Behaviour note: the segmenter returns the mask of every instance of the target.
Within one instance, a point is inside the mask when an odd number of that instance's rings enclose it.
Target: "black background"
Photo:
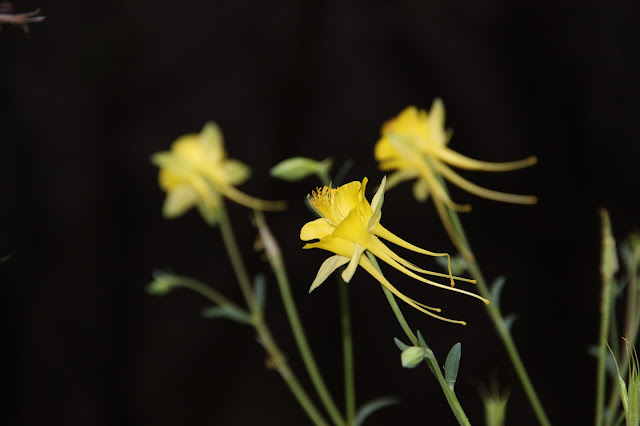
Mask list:
[[[463,173],[476,183],[507,192],[539,195],[538,206],[515,206],[484,200],[453,188],[454,201],[472,203],[474,211],[462,217],[469,237],[487,278],[506,275],[502,309],[519,314],[512,332],[547,411],[554,424],[588,424],[593,414],[595,362],[585,348],[597,340],[599,280],[599,206],[610,209],[617,238],[637,227],[639,138],[638,100],[638,8],[635,2],[308,1],[56,2],[30,0],[14,4],[20,12],[42,7],[48,21],[32,26],[30,35],[6,25],[0,34],[0,185],[2,189],[0,255],[11,255],[0,267],[2,350],[3,424],[55,425],[296,425],[309,423],[277,374],[264,366],[264,353],[248,327],[198,316],[206,301],[183,290],[158,299],[144,293],[154,269],[163,268],[202,279],[237,301],[240,297],[217,229],[208,229],[195,212],[169,222],[159,216],[164,194],[157,188],[157,170],[148,162],[151,153],[166,149],[178,135],[198,131],[209,118],[221,124],[229,155],[250,164],[255,174],[241,189],[259,197],[289,200],[290,210],[267,217],[284,251],[296,299],[322,371],[340,403],[342,394],[337,292],[332,278],[310,296],[306,291],[326,253],[300,250],[299,228],[312,217],[301,201],[316,184],[315,180],[288,185],[267,177],[270,166],[294,155],[356,161],[347,179],[369,177],[374,187],[382,177],[372,157],[381,124],[411,104],[427,109],[436,96],[445,99],[448,126],[455,130],[451,148],[485,161],[508,161],[538,155],[537,167],[508,173]],[[351,283],[359,404],[380,396],[399,395],[403,403],[375,414],[368,424],[456,424],[439,388],[428,370],[403,370],[392,337],[403,337],[375,280],[360,270]],[[453,343],[462,342],[463,357],[456,391],[473,424],[484,422],[477,386],[497,378],[511,393],[507,424],[537,424],[503,349],[478,301],[425,288],[382,266],[390,280],[417,299],[442,307],[448,316],[467,319],[467,327],[446,324],[405,309],[412,326],[420,329],[442,363]],[[431,250],[453,250],[430,203],[418,205],[407,183],[387,194],[382,222],[389,230]],[[287,325],[273,277],[268,273],[268,321],[300,378],[308,383]],[[254,233],[244,206],[228,205],[251,272],[270,271],[253,248]],[[398,251],[425,267],[433,262]]]

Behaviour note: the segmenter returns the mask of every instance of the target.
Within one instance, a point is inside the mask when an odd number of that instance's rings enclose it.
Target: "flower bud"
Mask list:
[[[326,159],[320,162],[315,160],[303,157],[292,157],[281,162],[272,168],[270,172],[271,176],[290,182],[298,181],[308,176],[315,174],[320,176],[327,175],[332,165],[332,159]]]
[[[401,360],[403,368],[415,368],[421,363],[424,358],[425,354],[425,349],[421,347],[416,346],[412,346],[403,351],[401,355]]]

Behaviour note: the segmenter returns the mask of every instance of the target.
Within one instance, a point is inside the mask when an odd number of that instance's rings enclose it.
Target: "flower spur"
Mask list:
[[[449,254],[429,251],[418,247],[405,241],[389,231],[380,224],[381,212],[386,182],[385,176],[370,205],[364,195],[368,179],[364,178],[362,183],[355,181],[336,188],[327,187],[319,188],[309,196],[310,205],[321,217],[304,225],[299,236],[304,241],[319,240],[305,244],[304,249],[317,248],[336,253],[323,262],[310,288],[310,292],[323,283],[330,274],[343,265],[348,264],[341,275],[344,281],[349,283],[359,265],[397,297],[414,308],[433,317],[449,322],[465,324],[464,321],[452,320],[433,313],[442,310],[427,306],[403,294],[388,281],[363,253],[367,250],[381,260],[408,276],[424,283],[477,298],[488,304],[487,300],[473,293],[453,287],[454,279],[474,283],[474,280],[452,276],[449,266],[449,275],[422,269],[399,256],[380,240],[381,238],[409,250],[431,256],[446,256],[450,261]],[[419,275],[415,272],[433,276],[450,278],[451,286],[441,284]]]

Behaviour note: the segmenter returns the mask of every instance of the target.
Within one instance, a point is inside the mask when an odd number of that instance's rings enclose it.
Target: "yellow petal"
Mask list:
[[[383,161],[395,158],[399,155],[396,150],[391,143],[390,139],[384,135],[376,144],[374,147],[374,158],[378,161]]]
[[[418,171],[412,168],[413,169],[402,170],[392,173],[387,180],[386,187],[387,193],[391,189],[396,186],[400,183],[406,180],[410,180],[415,178],[419,176]]]
[[[180,185],[169,191],[167,193],[163,207],[163,216],[167,218],[174,218],[180,216],[196,204],[199,198],[198,194],[194,188],[188,185]]]
[[[336,193],[334,203],[341,217],[345,217],[359,204],[360,200],[359,194],[361,190],[364,191],[364,185],[365,187],[368,179],[364,178],[362,184],[357,181],[351,182],[339,187]]]
[[[425,162],[418,164],[420,175],[425,181],[428,186],[433,197],[441,200],[446,205],[454,210],[462,212],[470,211],[471,207],[468,205],[462,205],[455,203],[450,199],[449,195],[445,192],[440,183],[434,174],[430,163],[438,163],[438,161],[434,160],[427,163],[427,158],[424,158]]]
[[[404,240],[387,230],[383,225],[379,224],[372,231],[372,233],[403,248],[419,253],[424,254],[431,256],[438,257],[446,256],[449,254],[442,252],[434,252],[427,250],[423,249],[408,242]]]
[[[347,260],[351,258],[355,250],[355,245],[353,242],[344,240],[340,238],[336,238],[331,236],[327,236],[319,241],[318,242],[308,243],[303,246],[303,249],[317,248],[322,249],[347,258]]]
[[[324,261],[319,269],[317,274],[309,290],[309,294],[316,288],[322,284],[336,269],[348,262],[349,262],[349,258],[337,255],[335,255],[330,257]]]
[[[355,273],[361,257],[365,249],[361,246],[355,243],[355,249],[351,258],[349,264],[345,269],[342,274],[342,279],[348,283],[352,278]]]
[[[426,182],[422,179],[417,179],[413,186],[413,194],[415,199],[419,202],[424,202],[428,199],[429,193],[429,187]]]
[[[475,170],[496,172],[503,171],[509,171],[523,168],[531,166],[537,163],[537,159],[534,155],[518,161],[497,163],[495,162],[486,162],[477,160],[470,158],[448,148],[443,148],[432,153],[432,154],[445,162],[454,166],[468,170]]]
[[[446,178],[456,185],[465,190],[481,197],[498,201],[520,204],[535,204],[537,200],[536,196],[531,196],[512,194],[490,190],[479,186],[463,178],[447,166],[441,163],[437,162],[435,164],[439,172]]]
[[[199,149],[206,157],[207,161],[214,163],[221,162],[226,156],[223,143],[223,136],[219,127],[215,122],[209,121],[203,127],[199,135],[198,134]]]
[[[323,218],[319,218],[315,220],[307,223],[303,226],[301,230],[300,235],[301,240],[306,241],[317,239],[321,239],[327,236],[332,234],[335,229],[327,219]]]
[[[335,237],[350,241],[366,248],[371,244],[369,230],[366,228],[360,213],[358,209],[353,209],[349,214],[335,229],[332,235]]]
[[[381,216],[381,210],[384,200],[384,194],[386,182],[386,176],[384,176],[380,185],[378,189],[371,202],[372,216],[369,220],[368,227],[370,227],[375,223],[379,223]]]
[[[432,104],[431,108],[428,115],[429,139],[426,144],[420,146],[444,146],[447,144],[450,134],[445,129],[445,109],[441,98],[436,98]]]
[[[223,162],[223,166],[224,174],[228,183],[232,185],[239,185],[245,182],[249,177],[251,173],[251,169],[245,164],[237,160],[232,159],[228,159]]]

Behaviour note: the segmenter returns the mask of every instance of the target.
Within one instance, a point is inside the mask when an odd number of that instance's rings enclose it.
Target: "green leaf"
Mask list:
[[[509,331],[510,331],[512,326],[514,322],[517,318],[517,314],[513,313],[508,315],[503,319],[505,328]]]
[[[491,291],[491,297],[490,301],[499,311],[500,305],[500,299],[502,290],[506,280],[506,276],[501,275],[496,278],[491,286],[490,293]]]
[[[420,331],[418,329],[417,334],[417,336],[420,343],[424,348],[428,348],[428,346],[422,335]]]
[[[453,275],[462,275],[467,269],[468,265],[466,261],[460,254],[454,256],[450,258],[451,266],[451,271]],[[436,257],[435,260],[438,265],[441,266],[444,271],[448,273],[448,259],[445,257]]]
[[[394,341],[397,347],[402,351],[404,351],[410,347],[410,346],[404,343],[397,338],[394,338]]]
[[[453,390],[456,382],[458,373],[461,356],[461,343],[456,343],[451,349],[446,359],[445,366],[445,380],[448,386]]]
[[[254,283],[253,281],[254,288],[254,292],[256,300],[262,311],[266,310],[265,309],[266,303],[266,278],[264,274],[258,273],[254,278]]]
[[[368,417],[375,412],[385,407],[397,404],[401,401],[395,397],[380,397],[366,403],[359,408],[355,417],[353,425],[356,426],[361,426]]]
[[[244,312],[244,311],[226,306],[212,306],[204,309],[200,314],[205,318],[224,318],[228,319],[244,324],[251,324],[251,319],[248,313]]]
[[[619,377],[619,373],[616,359],[614,353],[609,346],[609,351],[612,356],[607,356],[605,363],[605,368],[608,375],[615,379]],[[594,345],[589,345],[587,348],[587,353],[597,359],[599,358],[599,350],[598,346]]]

